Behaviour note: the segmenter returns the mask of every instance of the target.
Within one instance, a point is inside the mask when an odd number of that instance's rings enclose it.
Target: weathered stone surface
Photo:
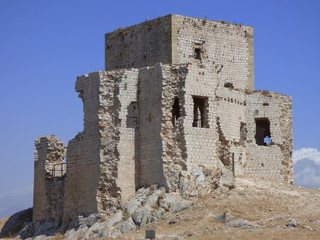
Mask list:
[[[232,215],[225,213],[222,214],[215,217],[215,220],[222,223],[225,223],[229,221],[234,218]]]
[[[161,207],[167,211],[172,212],[178,212],[190,206],[192,203],[191,201],[185,200],[178,196],[171,195],[167,195],[165,198],[160,200],[160,207]]]
[[[128,219],[124,221],[124,222],[120,224],[120,231],[121,233],[125,233],[136,230],[137,228],[137,227],[132,219],[133,218],[128,218]]]
[[[245,220],[240,218],[241,219],[238,219],[232,220],[226,223],[225,226],[229,227],[240,228],[244,229],[247,228],[260,228],[262,227],[258,225],[249,221]]]
[[[143,226],[148,223],[150,222],[151,218],[150,213],[151,215],[151,208],[145,207],[139,207],[141,208],[137,208],[132,215],[132,218],[135,224],[139,226]]]

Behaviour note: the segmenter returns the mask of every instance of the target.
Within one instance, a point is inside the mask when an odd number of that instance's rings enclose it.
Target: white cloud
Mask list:
[[[317,171],[317,169],[306,167],[295,173],[295,185],[308,187],[315,188],[319,188],[320,186],[320,176]]]
[[[313,148],[301,148],[301,149],[293,151],[293,162],[296,163],[301,160],[306,159],[312,160],[313,162],[319,166],[320,166],[320,153],[317,149]]]
[[[320,152],[318,149],[312,148],[302,148],[293,152],[294,172],[294,184],[299,186],[315,188],[320,188]]]

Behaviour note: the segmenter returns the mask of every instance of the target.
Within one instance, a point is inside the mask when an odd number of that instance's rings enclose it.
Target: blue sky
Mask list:
[[[104,34],[120,27],[126,27],[143,21],[172,13],[203,18],[206,14],[208,19],[244,24],[254,27],[255,61],[255,89],[270,90],[293,96],[293,115],[295,162],[299,164],[296,170],[297,184],[316,187],[320,187],[320,159],[319,155],[320,113],[319,109],[320,69],[320,0],[233,0],[163,1],[141,0],[132,1],[126,0],[118,1],[96,0],[0,0],[0,110],[0,218],[12,212],[32,205],[31,191],[33,182],[33,151],[34,139],[40,136],[52,134],[67,142],[83,129],[82,103],[74,89],[76,76],[104,69]],[[20,202],[14,202],[18,193]]]

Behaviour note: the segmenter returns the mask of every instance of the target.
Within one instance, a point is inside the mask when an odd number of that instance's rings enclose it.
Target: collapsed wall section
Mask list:
[[[103,72],[101,76],[100,91],[100,97],[99,122],[101,141],[100,154],[101,164],[100,162],[101,176],[98,191],[98,199],[100,203],[99,211],[106,212],[113,210],[120,204],[119,200],[125,201],[134,195],[139,182],[139,166],[138,162],[139,136],[139,127],[138,118],[139,114],[137,101],[138,69],[122,69],[124,70]]]
[[[184,105],[185,97],[185,89],[184,91],[186,77],[188,73],[188,65],[162,65],[163,85],[163,89],[161,99],[162,104],[161,135],[163,150],[162,148],[163,170],[167,186],[170,191],[176,191],[179,187],[181,175],[182,171],[187,171],[186,160],[187,162],[187,152],[184,132],[184,128],[182,122],[185,115]]]
[[[64,143],[53,135],[50,136],[40,137],[35,140],[35,153],[34,178],[33,221],[36,222],[45,220],[59,222],[63,214],[64,200],[65,175],[64,160],[66,153],[66,147]]]
[[[76,84],[76,90],[83,101],[84,117],[84,131],[78,134],[74,139],[69,142],[67,159],[68,163],[67,169],[68,173],[66,187],[65,219],[74,219],[73,214],[82,214],[86,215],[95,212],[97,212],[109,214],[115,212],[120,205],[121,200],[125,201],[130,197],[134,195],[137,183],[137,154],[138,144],[137,139],[138,133],[137,88],[138,70],[116,70],[105,72],[96,72],[78,77]]]
[[[69,140],[67,156],[67,173],[65,192],[65,221],[72,220],[78,214],[83,214],[83,215],[98,211],[96,195],[97,196],[98,183],[100,178],[100,170],[99,166],[100,162],[100,157],[99,153],[101,143],[99,129],[99,122],[98,113],[100,105],[99,98],[100,72],[95,72],[88,75],[84,75],[77,78],[76,84],[75,88],[83,102],[84,122],[84,128],[83,132],[78,133],[75,138],[70,141]]]
[[[248,106],[247,137],[247,161],[245,175],[273,180],[280,180],[285,182],[292,183],[293,179],[292,170],[292,102],[291,97],[268,91],[256,91],[252,93],[248,93],[246,102]]]
[[[230,170],[232,170],[234,175],[240,175],[243,171],[243,166],[245,161],[245,157],[246,125],[247,118],[246,103],[246,95],[244,91],[235,90],[230,86],[220,86],[216,92],[217,111],[216,120],[216,126],[219,140],[218,142],[217,151],[218,159],[222,162],[224,166]]]

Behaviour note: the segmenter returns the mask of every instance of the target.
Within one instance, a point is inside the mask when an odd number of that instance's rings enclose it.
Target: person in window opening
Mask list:
[[[267,135],[264,139],[264,145],[266,145],[266,146],[271,144],[271,138],[268,136]]]

